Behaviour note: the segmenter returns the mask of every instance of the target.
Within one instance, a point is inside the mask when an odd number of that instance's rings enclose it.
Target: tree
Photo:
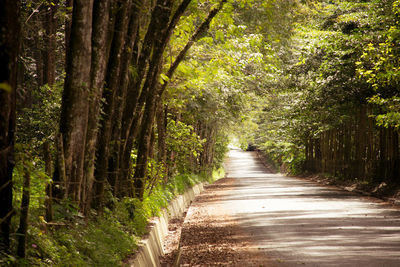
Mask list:
[[[123,50],[124,48],[127,35],[129,20],[131,8],[131,1],[127,0],[118,2],[116,7],[117,11],[116,19],[110,54],[105,81],[105,90],[103,90],[103,97],[105,102],[103,106],[103,115],[101,119],[101,126],[98,133],[98,140],[96,154],[96,159],[95,176],[97,181],[95,194],[102,200],[105,180],[109,178],[108,171],[108,165],[112,147],[110,143],[112,138],[112,132],[114,111],[116,108],[117,95],[118,96],[121,68]],[[98,200],[95,205],[101,206]]]
[[[398,58],[400,50],[398,43],[400,34],[398,19],[400,15],[400,1],[394,1],[392,5],[392,10],[388,13],[390,29],[383,31],[383,38],[373,40],[364,47],[363,53],[360,59],[357,63],[358,67],[358,73],[373,87],[376,94],[368,100],[369,102],[378,106],[380,110],[375,116],[378,125],[386,127],[393,127],[398,129],[400,126],[400,96],[398,89],[400,81],[399,70],[400,67]]]
[[[222,0],[217,7],[211,10],[208,16],[198,28],[178,55],[174,62],[173,62],[166,75],[167,79],[164,79],[164,83],[162,86],[158,81],[159,73],[160,69],[156,69],[150,78],[148,75],[146,82],[149,81],[150,87],[146,90],[149,90],[144,110],[140,133],[138,139],[138,157],[134,177],[135,193],[141,200],[143,197],[144,182],[146,175],[148,155],[149,149],[151,144],[150,139],[152,128],[156,114],[157,102],[161,98],[170,78],[171,78],[177,67],[183,59],[189,49],[198,38],[202,34],[208,29],[212,20],[222,8],[226,1],[227,0]],[[160,58],[172,33],[172,29],[175,27],[176,23],[173,18],[170,26],[169,26],[161,40],[159,40],[161,49],[158,55]]]
[[[73,10],[71,32],[67,56],[66,69],[66,75],[63,94],[62,105],[62,109],[60,121],[60,133],[62,137],[62,142],[64,150],[65,172],[67,180],[65,181],[65,196],[82,205],[82,189],[87,186],[83,184],[85,152],[86,137],[89,106],[90,78],[92,46],[91,45],[93,0],[86,1],[80,0],[75,0],[73,5]]]
[[[98,139],[99,125],[101,106],[101,102],[104,86],[104,81],[106,76],[107,66],[109,55],[109,45],[112,35],[109,30],[109,22],[112,17],[111,10],[112,0],[107,0],[105,1],[95,1],[93,9],[92,51],[91,66],[91,74],[89,106],[85,153],[84,178],[86,181],[86,194],[85,198],[86,204],[84,209],[88,209],[93,203],[97,201],[97,192],[93,197],[93,190],[99,185],[95,181],[94,177],[95,167],[95,159],[96,147]]]
[[[0,103],[0,203],[0,249],[8,250],[10,243],[9,239],[10,229],[10,223],[13,210],[12,205],[12,176],[14,164],[15,121],[17,85],[17,60],[19,52],[20,42],[20,26],[19,22],[20,8],[20,2],[12,0],[0,0],[0,11]]]

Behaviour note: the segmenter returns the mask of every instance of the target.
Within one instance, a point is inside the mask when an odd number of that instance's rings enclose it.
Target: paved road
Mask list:
[[[270,257],[272,266],[386,266],[400,266],[400,210],[375,199],[363,197],[331,187],[325,187],[312,182],[269,173],[257,159],[254,152],[245,152],[231,149],[227,166],[227,177],[237,179],[236,185],[224,201],[226,209],[238,220],[242,228],[253,237],[255,245]]]

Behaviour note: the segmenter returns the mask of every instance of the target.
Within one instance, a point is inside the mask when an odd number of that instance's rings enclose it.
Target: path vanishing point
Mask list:
[[[234,182],[226,194],[217,200],[218,207],[235,220],[240,229],[250,237],[252,246],[270,260],[262,266],[329,266],[396,267],[400,266],[400,209],[383,201],[338,189],[332,186],[323,186],[307,180],[270,173],[258,159],[255,152],[246,152],[239,150],[231,150],[226,164],[227,178],[233,178]]]

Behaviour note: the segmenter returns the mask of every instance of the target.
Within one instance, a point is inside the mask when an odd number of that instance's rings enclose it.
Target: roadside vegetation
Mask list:
[[[197,182],[210,181],[222,173],[221,167],[230,142],[237,137],[242,148],[257,148],[276,169],[289,174],[320,174],[348,181],[357,181],[366,186],[397,187],[400,178],[399,139],[400,112],[399,103],[399,0],[310,1],[212,0],[153,1],[119,0],[90,1],[84,0],[6,0],[0,11],[0,62],[0,111],[0,265],[53,266],[117,266],[133,252],[139,238],[145,233],[147,220],[158,213],[172,198]]]
[[[400,109],[398,104],[399,92],[398,66],[399,60],[398,27],[399,1],[317,1],[302,6],[298,11],[303,16],[291,26],[290,37],[278,45],[276,70],[270,75],[270,82],[264,96],[259,98],[246,123],[248,130],[242,136],[243,147],[250,143],[258,148],[275,168],[285,173],[298,174],[317,174],[328,177],[334,177],[346,183],[356,182],[370,190],[379,187],[389,191],[398,186],[400,172],[399,141]]]

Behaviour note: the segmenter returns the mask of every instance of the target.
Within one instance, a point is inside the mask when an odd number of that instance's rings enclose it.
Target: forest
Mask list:
[[[243,149],[254,146],[273,167],[290,175],[319,174],[346,181],[357,181],[365,187],[394,188],[400,184],[400,151],[399,138],[400,116],[400,0],[292,0],[0,0],[0,266],[119,266],[134,250],[140,237],[145,233],[147,221],[178,194],[197,183],[223,176],[223,162],[230,143],[238,143]]]

